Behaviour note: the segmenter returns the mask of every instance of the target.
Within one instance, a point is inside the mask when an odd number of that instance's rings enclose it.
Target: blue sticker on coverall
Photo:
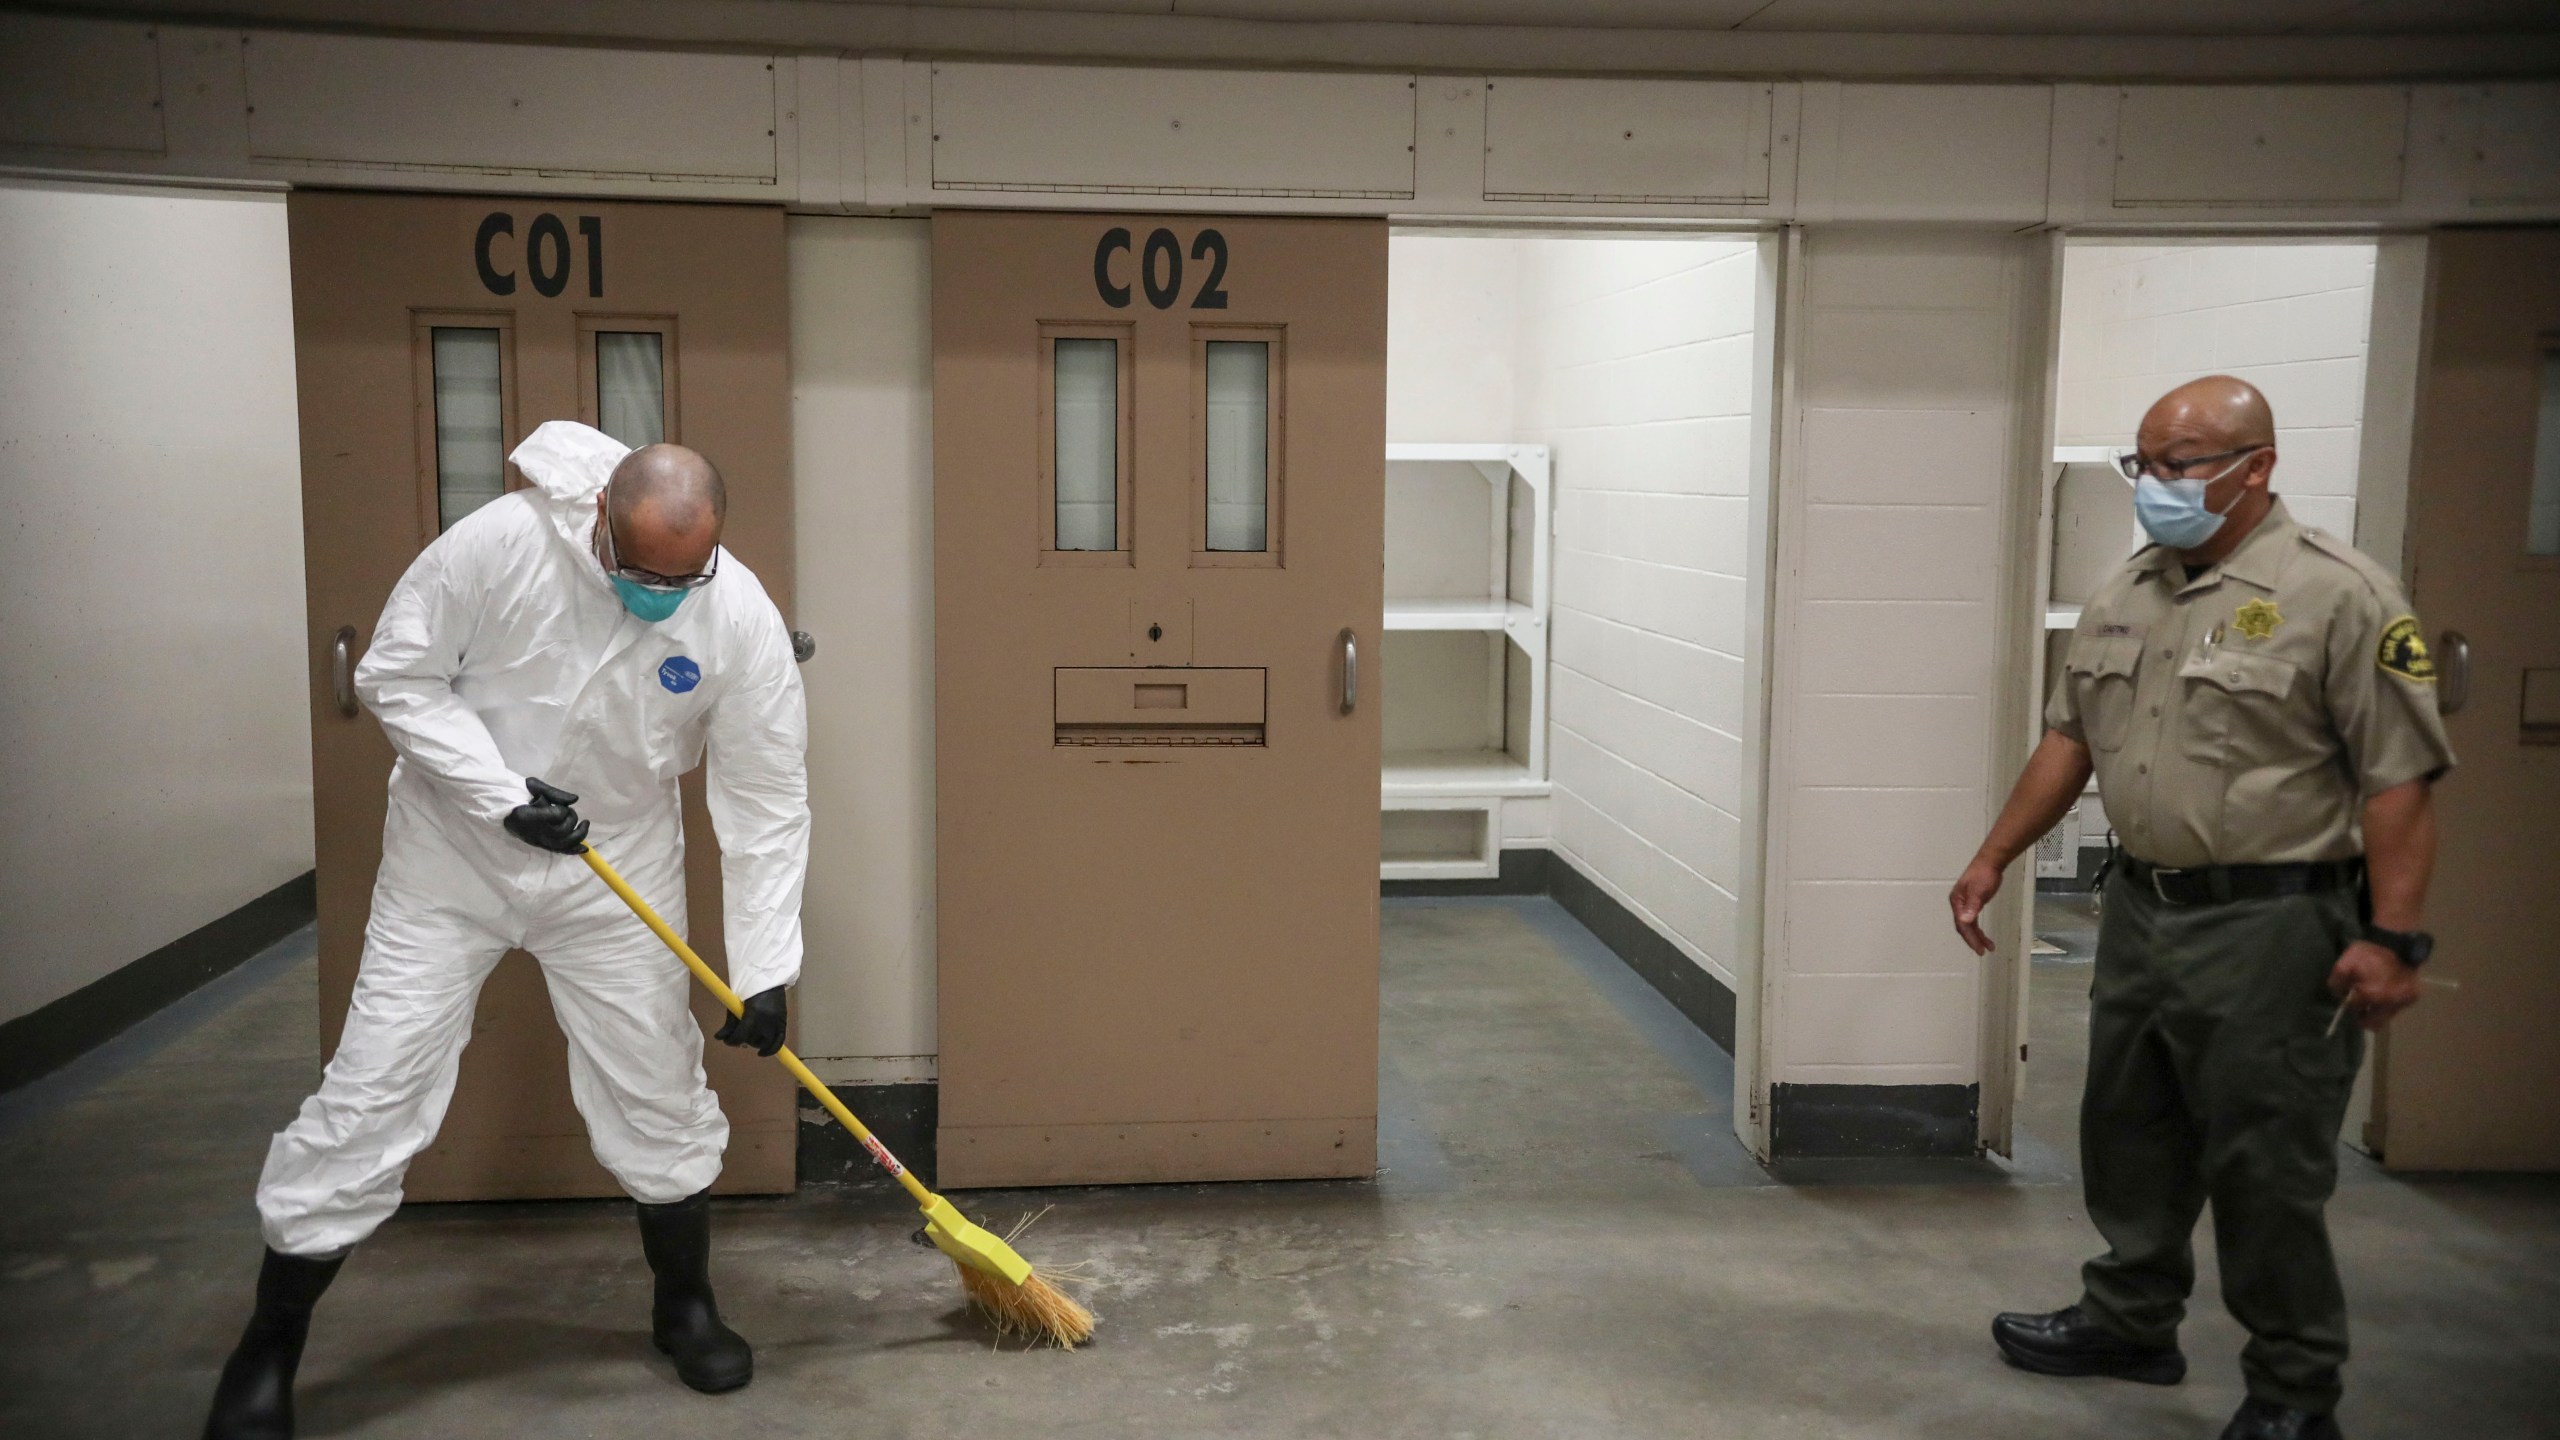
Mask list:
[[[671,693],[684,694],[696,688],[701,677],[700,667],[688,657],[676,656],[665,660],[658,669],[658,677],[663,688]]]

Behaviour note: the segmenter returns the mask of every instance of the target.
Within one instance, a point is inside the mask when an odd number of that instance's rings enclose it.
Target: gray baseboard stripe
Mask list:
[[[0,1091],[7,1091],[54,1070],[254,956],[313,920],[316,905],[313,873],[306,872],[221,917],[59,999],[0,1025]]]
[[[1846,1157],[1970,1157],[1978,1153],[1978,1084],[1866,1085],[1780,1083],[1771,1087],[1772,1155],[1789,1158]]]
[[[937,1156],[938,1086],[928,1081],[851,1086],[830,1086],[831,1091],[907,1168],[929,1185],[934,1183]],[[797,1179],[800,1183],[887,1187],[896,1184],[878,1165],[859,1141],[819,1105],[805,1090],[798,1097]]]

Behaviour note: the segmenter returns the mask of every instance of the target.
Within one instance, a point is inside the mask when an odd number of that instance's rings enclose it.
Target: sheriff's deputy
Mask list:
[[[2421,629],[2393,577],[2341,539],[2296,523],[2268,485],[2278,459],[2271,408],[2252,385],[2219,375],[2175,388],[2148,411],[2123,470],[2136,484],[2136,514],[2152,540],[2085,607],[2046,713],[2047,731],[1950,899],[1957,931],[1978,954],[1992,947],[1977,921],[2007,867],[2075,803],[2093,769],[2124,856],[2107,888],[2098,942],[2081,1136],[2086,1207],[2109,1250],[2084,1266],[2082,1299],[2054,1313],[1998,1315],[1992,1335],[2007,1361],[2030,1372],[2176,1383],[2187,1369],[2176,1335],[2194,1279],[2192,1228],[2210,1198],[2226,1305],[2252,1336],[2241,1357],[2248,1393],[2223,1440],[2336,1440],[2347,1310],[2323,1215],[2336,1181],[2336,1144],[2364,1039],[2419,998],[2418,974],[2432,944],[2419,920],[2436,844],[2430,785],[2453,765]]]

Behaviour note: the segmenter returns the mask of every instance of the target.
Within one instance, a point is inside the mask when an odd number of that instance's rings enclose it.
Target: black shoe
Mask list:
[[[2341,1429],[2332,1415],[2312,1413],[2252,1397],[2244,1401],[2222,1434],[2221,1440],[2343,1440]]]
[[[306,1341],[313,1309],[341,1266],[345,1255],[324,1259],[290,1256],[269,1249],[264,1256],[253,1314],[221,1374],[204,1431],[205,1440],[290,1440],[294,1432],[293,1384]]]
[[[2103,1376],[2166,1386],[2180,1382],[2186,1373],[2186,1358],[2174,1347],[2145,1347],[2122,1339],[2090,1319],[2077,1304],[2052,1313],[2005,1313],[1994,1317],[1992,1334],[2004,1358],[2012,1365],[2039,1374],[2059,1376]]]
[[[746,1386],[753,1376],[752,1352],[747,1342],[721,1322],[708,1277],[709,1207],[706,1191],[667,1205],[640,1203],[637,1207],[644,1252],[655,1275],[652,1334],[657,1348],[668,1355],[683,1383],[703,1393],[720,1393]]]

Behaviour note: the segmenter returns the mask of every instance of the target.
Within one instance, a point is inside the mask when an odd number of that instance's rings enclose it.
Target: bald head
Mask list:
[[[2201,501],[2206,511],[2225,518],[2204,544],[2180,552],[2191,565],[2215,562],[2235,548],[2270,510],[2273,498],[2267,486],[2276,464],[2275,431],[2271,409],[2262,393],[2250,383],[2228,375],[2211,375],[2182,384],[2161,397],[2146,414],[2136,437],[2138,453],[2151,476],[2205,482]]]
[[[614,550],[621,563],[671,576],[697,573],[707,567],[720,536],[726,505],[725,486],[716,468],[701,454],[680,445],[661,443],[636,449],[618,464],[600,501],[610,525]]]
[[[2170,448],[2181,439],[2204,448],[2193,453],[2210,453],[2275,443],[2276,435],[2271,409],[2262,393],[2252,384],[2231,375],[2213,375],[2186,382],[2163,395],[2147,412],[2136,440],[2145,455],[2157,456],[2185,452]]]

